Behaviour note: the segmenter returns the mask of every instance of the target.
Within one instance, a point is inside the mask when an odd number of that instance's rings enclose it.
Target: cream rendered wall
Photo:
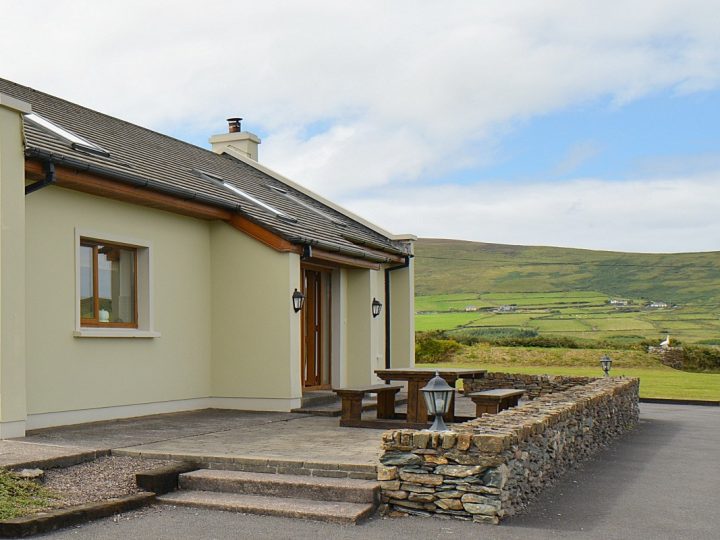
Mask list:
[[[414,303],[414,259],[410,258],[409,267],[390,271],[390,278],[391,318],[390,323],[391,345],[390,350],[391,368],[397,368],[414,367],[414,316],[415,312]]]
[[[222,398],[243,398],[239,403],[266,410],[285,410],[299,406],[301,397],[300,378],[300,315],[292,309],[291,296],[296,287],[300,289],[300,259],[298,254],[278,252],[235,230],[222,223],[213,223],[211,227],[212,261],[212,387],[213,395]]]
[[[347,380],[348,376],[346,359],[347,351],[347,271],[340,267],[332,272],[331,309],[332,316],[331,323],[331,380],[333,389],[348,386]]]
[[[374,383],[378,381],[374,374],[374,369],[384,368],[384,309],[380,316],[373,318],[371,314],[371,304],[374,297],[382,301],[383,296],[384,280],[383,272],[363,269],[345,269],[347,288],[347,300],[345,308],[345,319],[346,345],[344,359],[345,371],[347,375],[346,382],[347,386],[364,385]]]
[[[210,328],[211,324],[210,293],[210,235],[208,222],[51,186],[26,196],[27,267],[27,414],[33,414],[205,398],[210,395]],[[162,335],[156,338],[73,338],[75,318],[76,228],[149,241],[153,279],[154,329]]]
[[[0,317],[0,438],[24,435],[26,412],[26,402],[25,299],[25,253],[24,164],[21,113],[30,111],[30,105],[0,94],[0,298],[1,302]]]

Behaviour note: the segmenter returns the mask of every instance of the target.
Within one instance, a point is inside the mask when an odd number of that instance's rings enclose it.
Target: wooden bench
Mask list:
[[[493,389],[483,391],[473,392],[466,394],[476,404],[476,416],[479,417],[484,413],[491,414],[496,414],[501,411],[518,405],[519,399],[525,392],[524,390],[508,389]]]
[[[395,396],[404,386],[399,384],[393,385],[377,384],[372,385],[344,388],[332,389],[342,400],[342,408],[341,413],[340,426],[353,427],[360,427],[362,423],[362,401],[366,394],[377,394],[377,419],[393,419],[395,416]]]

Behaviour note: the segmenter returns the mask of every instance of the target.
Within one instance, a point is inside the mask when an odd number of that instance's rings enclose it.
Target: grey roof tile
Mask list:
[[[54,123],[100,146],[109,152],[109,157],[74,149],[66,142],[29,122],[25,122],[27,153],[45,153],[110,172],[133,176],[154,182],[160,187],[188,190],[208,197],[219,205],[234,207],[252,221],[294,243],[304,243],[309,239],[349,253],[376,259],[377,250],[397,255],[408,253],[409,249],[404,242],[391,239],[254,167],[228,155],[220,155],[199,147],[12,82],[0,78],[0,92],[30,103],[34,111]],[[195,169],[216,175],[253,197],[296,219],[296,223],[283,220],[213,181],[199,176]],[[281,188],[288,196],[270,187]]]

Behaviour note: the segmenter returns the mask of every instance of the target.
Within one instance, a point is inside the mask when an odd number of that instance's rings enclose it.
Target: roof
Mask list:
[[[125,179],[144,184],[149,189],[173,194],[185,199],[192,199],[237,212],[257,224],[294,244],[313,245],[352,256],[378,260],[378,250],[395,256],[410,254],[409,243],[382,234],[360,218],[319,197],[313,197],[311,192],[254,162],[226,154],[217,154],[211,151],[0,78],[0,92],[30,104],[34,112],[58,126],[107,151],[108,156],[87,151],[81,146],[73,145],[30,121],[24,123],[27,158],[51,159],[55,162],[119,181]],[[214,176],[250,195],[249,199],[223,186]],[[251,199],[260,201],[284,214],[279,216]]]

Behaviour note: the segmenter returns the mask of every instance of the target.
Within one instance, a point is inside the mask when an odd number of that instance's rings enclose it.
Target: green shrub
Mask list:
[[[700,372],[720,372],[720,349],[713,347],[689,346],[683,346],[683,371]]]
[[[446,339],[452,339],[465,345],[473,345],[479,343],[493,343],[499,339],[510,338],[528,338],[538,336],[536,329],[530,329],[507,327],[466,327],[464,328],[455,329],[445,331],[443,337]]]
[[[453,339],[445,339],[441,332],[426,332],[416,334],[416,339],[415,360],[419,363],[429,363],[450,362],[456,352],[462,348],[462,345]]]
[[[553,348],[563,348],[574,349],[581,348],[580,344],[576,341],[570,338],[560,336],[556,337],[542,336],[537,336],[533,337],[502,338],[494,341],[494,345],[509,347],[530,347]]]

